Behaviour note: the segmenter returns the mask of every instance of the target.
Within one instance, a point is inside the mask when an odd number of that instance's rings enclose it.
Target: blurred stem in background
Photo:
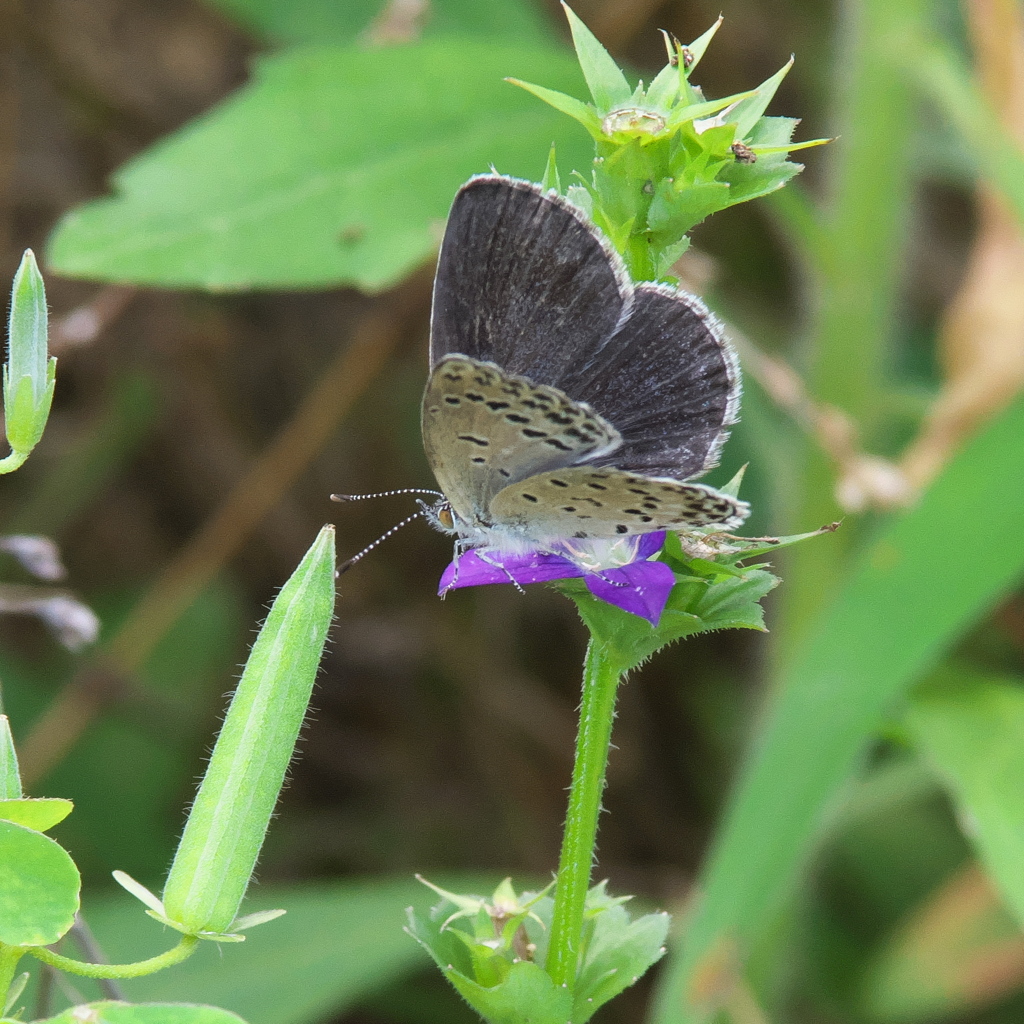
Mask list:
[[[800,233],[815,302],[808,346],[807,377],[812,396],[849,414],[870,443],[878,426],[881,397],[889,390],[887,358],[893,334],[908,209],[913,192],[911,151],[917,106],[895,54],[917,31],[924,13],[924,0],[854,0],[843,5],[835,62],[842,78],[831,128],[838,138],[832,148],[826,205],[816,219],[821,231]],[[802,545],[790,552],[777,607],[778,620],[774,632],[777,663],[785,664],[804,638],[820,607],[832,597],[843,573],[836,559],[848,555],[856,538],[854,529],[840,530],[829,545]],[[808,530],[838,518],[834,469],[817,445],[807,443],[796,528]],[[813,239],[824,249],[806,246]]]

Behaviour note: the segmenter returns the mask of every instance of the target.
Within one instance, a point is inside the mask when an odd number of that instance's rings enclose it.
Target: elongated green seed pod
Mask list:
[[[246,664],[185,827],[164,891],[166,916],[190,933],[227,931],[234,920],[256,862],[308,704],[333,611],[334,595],[334,529],[326,525],[275,601]]]

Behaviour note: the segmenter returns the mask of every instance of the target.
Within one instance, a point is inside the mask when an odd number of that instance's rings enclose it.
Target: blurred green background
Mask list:
[[[769,112],[803,118],[798,137],[838,136],[831,146],[802,154],[808,170],[777,196],[723,212],[699,227],[678,274],[729,323],[745,368],[744,416],[709,483],[722,483],[746,462],[752,533],[790,534],[842,518],[842,528],[776,561],[784,583],[768,600],[769,634],[713,634],[664,650],[621,690],[596,876],[676,913],[680,939],[661,968],[601,1011],[596,1020],[760,1024],[1012,1023],[1024,1020],[1024,528],[1024,360],[1024,16],[1015,0],[851,0],[837,4],[736,0],[695,78],[709,98],[751,88],[798,55]],[[63,546],[71,588],[103,618],[97,649],[71,656],[31,618],[0,618],[0,677],[31,794],[73,797],[77,811],[55,831],[87,875],[86,919],[113,960],[157,951],[169,941],[108,879],[117,867],[158,888],[233,679],[267,605],[326,519],[337,523],[340,555],[353,554],[414,509],[402,497],[333,507],[327,495],[433,485],[418,440],[433,253],[457,184],[487,168],[539,179],[553,140],[564,176],[591,158],[584,131],[500,79],[509,75],[584,95],[557,4],[534,0],[163,0],[9,0],[0,10],[0,257],[9,280],[26,245],[43,254],[59,369],[52,422],[28,465],[0,488],[0,530],[50,534]],[[401,930],[405,905],[430,901],[414,870],[450,887],[545,881],[557,861],[585,634],[568,601],[542,588],[493,587],[434,597],[451,546],[445,537],[412,525],[340,579],[336,622],[307,727],[247,907],[287,906],[291,913],[235,946],[125,988],[129,997],[215,1001],[259,1024],[428,1024],[472,1019]],[[705,0],[581,0],[573,7],[631,73],[648,81],[665,61],[659,29],[694,40],[721,12]],[[43,983],[39,1008],[96,993]]]

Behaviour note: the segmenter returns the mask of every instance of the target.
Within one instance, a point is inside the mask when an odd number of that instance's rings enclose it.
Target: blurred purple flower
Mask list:
[[[665,537],[664,530],[605,542],[591,541],[586,548],[563,544],[563,553],[540,551],[509,553],[490,548],[467,550],[447,567],[440,580],[439,594],[443,596],[448,590],[472,586],[515,582],[520,585],[566,578],[583,578],[589,590],[598,598],[657,625],[675,580],[673,572],[666,563],[647,560],[662,549]]]

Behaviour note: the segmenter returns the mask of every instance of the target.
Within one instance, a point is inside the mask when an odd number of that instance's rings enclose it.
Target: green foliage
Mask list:
[[[47,250],[53,268],[70,276],[222,291],[272,287],[309,288],[348,284],[372,291],[388,288],[431,256],[455,189],[468,177],[495,165],[501,172],[534,178],[543,168],[543,155],[555,138],[563,158],[578,166],[587,160],[582,142],[555,117],[501,80],[511,71],[569,84],[579,76],[572,63],[556,50],[460,39],[380,50],[322,46],[293,51],[259,62],[252,82],[212,112],[122,168],[114,177],[115,196],[81,206],[59,224]]]
[[[99,279],[226,289],[353,284],[370,291],[388,287],[430,256],[454,187],[486,166],[534,178],[553,138],[562,167],[550,160],[544,183],[561,191],[567,169],[590,170],[580,138],[498,80],[511,72],[571,90],[579,77],[554,49],[534,8],[511,3],[435,0],[422,43],[380,51],[353,46],[377,12],[377,4],[215,0],[269,40],[314,45],[262,61],[252,83],[201,120],[137,159],[115,179],[117,195],[84,207],[63,223],[53,241],[53,262],[65,272]],[[1019,547],[1024,413],[1019,405],[974,444],[912,511],[808,545],[798,553],[779,593],[782,679],[700,884],[701,897],[659,999],[660,1024],[705,1019],[713,1010],[694,994],[723,949],[737,951],[726,976],[746,971],[769,1020],[783,1020],[791,1001],[777,978],[759,974],[767,960],[790,963],[799,914],[786,898],[868,750],[909,692],[1024,569]],[[908,203],[930,158],[910,85],[936,102],[957,130],[965,157],[1020,213],[1022,156],[949,47],[921,35],[922,5],[866,0],[845,23],[837,48],[852,65],[842,88],[828,210],[790,191],[774,206],[807,270],[816,318],[806,343],[812,397],[851,413],[869,443],[893,444],[892,408],[911,405],[891,382]],[[789,64],[754,91],[708,103],[689,82],[718,25],[687,47],[645,87],[635,88],[581,21],[569,18],[592,104],[543,85],[525,87],[588,130],[603,161],[567,191],[603,225],[638,277],[661,277],[686,245],[685,232],[713,211],[777,190],[800,168],[787,160],[795,121],[763,115]],[[231,953],[230,972],[209,947],[177,973],[129,983],[133,994],[200,996],[244,1012],[256,1024],[298,1024],[339,1010],[415,968],[417,950],[398,933],[394,912],[413,884],[381,882],[278,897],[293,914]],[[1004,900],[1024,923],[1020,736],[1024,723],[1021,691],[1010,679],[951,669],[911,698],[900,725],[941,778]],[[534,1020],[581,1020],[658,958],[664,917],[629,919],[611,903],[588,921],[588,958],[564,989],[543,968],[551,935],[524,918],[536,960],[512,962],[510,942],[486,947],[458,921],[446,929],[418,914],[416,925],[462,993],[495,1020],[519,1020],[524,1005],[541,1005]],[[759,602],[777,582],[764,566],[746,568],[668,551],[681,580],[657,629],[592,597],[580,584],[565,584],[613,670],[636,667],[665,643],[714,628],[764,629]],[[879,943],[883,959],[820,1016],[923,1021],[951,1013],[957,957],[970,967],[974,940],[1011,943],[1019,934],[992,908],[951,928],[957,942],[914,945],[900,929]],[[833,467],[813,456],[788,506],[801,529],[834,518]],[[128,804],[94,819],[92,836],[135,825],[136,801],[149,812],[159,804],[174,773],[161,767],[127,780]],[[7,779],[0,817],[40,829],[53,817],[25,817],[64,804],[21,800],[10,742],[0,746],[0,776]],[[34,374],[13,373],[5,397],[9,422],[29,422],[52,379],[39,375],[39,349],[29,358]],[[110,781],[145,741],[103,727],[93,736],[106,752],[94,795],[109,801]],[[258,838],[242,858],[199,882],[212,892],[227,875],[243,887]],[[122,917],[106,936],[101,914],[97,929],[116,958],[137,954],[117,944],[134,932]],[[850,960],[843,941],[818,921],[821,959]],[[787,490],[796,459],[773,451],[767,468]],[[863,843],[848,843],[865,874],[888,871]],[[169,680],[183,673],[165,651],[159,660]],[[46,315],[39,290],[30,301],[36,327]],[[68,518],[59,486],[51,514]],[[929,979],[912,960],[924,948]]]
[[[1024,688],[1016,681],[984,677],[950,668],[914,694],[905,720],[912,736],[952,795],[962,820],[969,823],[968,835],[1020,927],[1024,929],[1024,805]]]
[[[729,628],[764,629],[763,611],[759,602],[779,583],[778,579],[762,568],[745,569],[739,574],[730,566],[704,563],[713,567],[708,575],[687,574],[681,577],[673,589],[657,627],[639,618],[596,598],[580,583],[573,581],[559,585],[575,602],[582,618],[591,632],[606,648],[609,657],[625,672],[637,667],[665,645],[686,637],[713,630]]]
[[[211,5],[219,8],[265,38],[283,44],[297,44],[326,42],[349,43],[369,28],[373,18],[384,10],[385,4],[368,0],[347,0],[343,3],[320,0],[291,0],[287,4],[276,0],[207,0]],[[516,39],[522,42],[543,42],[551,37],[550,27],[537,5],[527,0],[433,0],[426,12],[422,27],[426,37],[459,35]]]
[[[80,876],[68,853],[52,839],[28,827],[0,818],[0,946],[28,947],[55,943],[70,929],[79,906]]]
[[[669,62],[645,90],[642,82],[632,89],[620,68],[585,24],[564,3],[578,59],[593,101],[592,105],[543,86],[512,80],[545,102],[581,123],[595,140],[597,153],[591,179],[569,189],[569,196],[589,213],[623,256],[634,280],[662,279],[689,244],[685,233],[713,213],[779,189],[803,168],[786,160],[789,151],[822,144],[825,140],[791,144],[795,119],[761,117],[793,61],[752,91],[708,102],[688,78],[722,20],[689,48],[669,39]]]
[[[585,952],[574,992],[572,1021],[585,1022],[602,1005],[636,982],[666,951],[665,946],[670,920],[669,915],[663,912],[651,913],[632,919],[623,905],[623,899],[609,897],[606,892],[606,882],[600,882],[588,895],[586,910],[584,940]]]
[[[379,990],[422,969],[423,953],[402,931],[404,908],[412,905],[426,912],[435,897],[413,878],[379,877],[291,887],[260,886],[259,901],[284,908],[288,912],[270,927],[250,933],[244,943],[223,951],[207,943],[190,960],[173,970],[124,982],[128,997],[141,1001],[182,999],[225,1006],[253,1024],[297,1024],[341,1014]],[[89,921],[98,940],[113,959],[121,959],[158,952],[167,942],[160,929],[123,895],[90,901]],[[469,890],[493,885],[493,879],[444,877],[446,887]],[[230,970],[225,969],[225,956],[230,956]]]
[[[506,879],[489,902],[482,898],[448,894],[426,915],[409,910],[409,930],[467,1002],[491,1024],[584,1024],[603,1004],[634,983],[663,953],[670,918],[664,913],[649,914],[632,920],[622,904],[629,899],[608,897],[603,881],[587,893],[578,975],[572,988],[557,985],[545,968],[555,901],[543,894],[523,893],[517,900]]]
[[[688,927],[688,941],[662,990],[657,1021],[675,1024],[691,977],[718,942],[729,941],[748,949],[760,936],[792,886],[839,791],[894,704],[938,660],[956,638],[1014,582],[1024,568],[1024,551],[1018,542],[1019,509],[1024,506],[1024,402],[1019,401],[962,451],[915,507],[893,521],[865,551],[836,603],[822,612],[806,646],[788,674],[762,730],[755,758],[749,763],[701,882],[702,898]],[[1002,480],[1001,500],[993,503],[989,484]],[[704,1019],[705,1008],[690,1005],[688,1020]],[[987,522],[985,531],[963,530],[964,523]],[[955,564],[950,561],[950,537],[957,539]]]

